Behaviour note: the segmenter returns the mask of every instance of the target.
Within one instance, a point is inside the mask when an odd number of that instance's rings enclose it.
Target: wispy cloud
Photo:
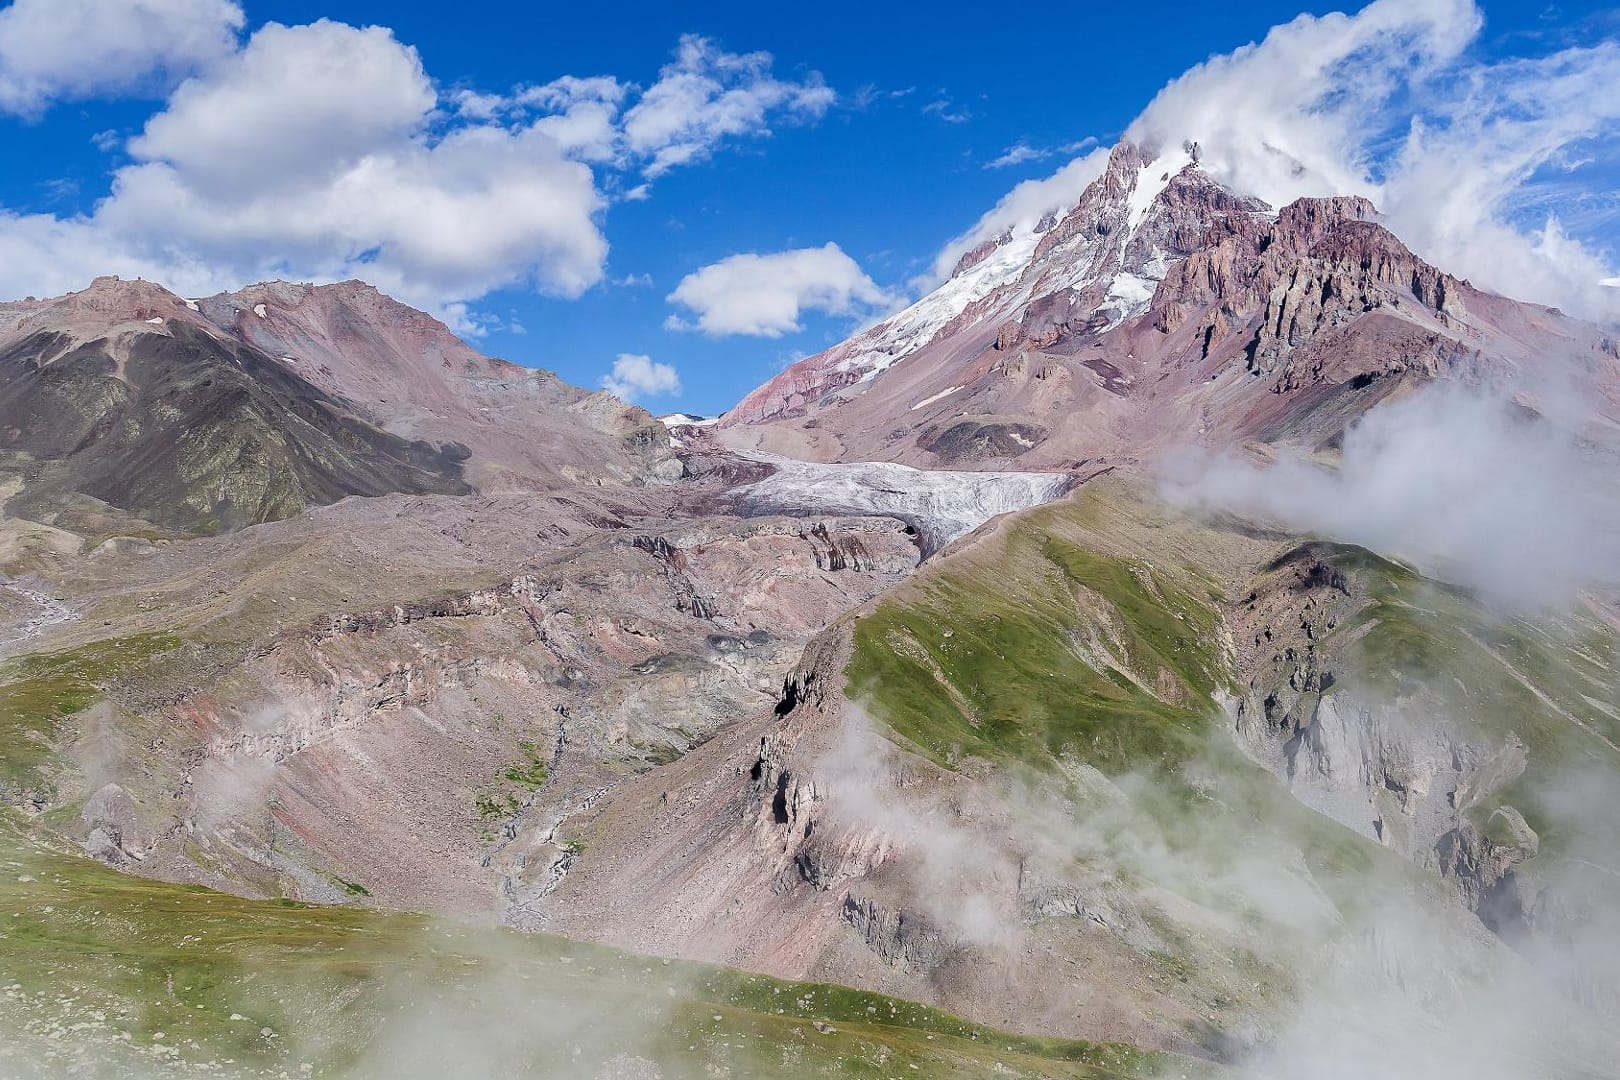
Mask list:
[[[973,118],[973,114],[964,108],[960,108],[948,99],[938,98],[923,105],[921,110],[924,114],[933,115],[944,122],[952,124],[959,124],[968,122]]]
[[[1034,146],[1027,142],[1018,142],[1007,148],[998,156],[982,165],[986,169],[1000,169],[1030,162],[1044,160],[1059,155],[1072,155],[1082,153],[1096,146],[1099,141],[1093,137],[1087,137],[1078,141],[1052,146]]]

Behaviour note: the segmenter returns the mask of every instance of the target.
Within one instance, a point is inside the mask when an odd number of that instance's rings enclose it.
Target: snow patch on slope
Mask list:
[[[1157,279],[1121,271],[1112,279],[1107,296],[1107,302],[1113,305],[1119,313],[1120,321],[1128,320],[1146,311],[1150,304],[1158,283]]]
[[[962,385],[956,385],[948,388],[913,404],[908,411],[914,411],[923,408],[963,389]]]
[[[893,516],[919,527],[932,552],[995,517],[1048,502],[1067,492],[1074,479],[1067,473],[922,470],[885,461],[833,464],[805,462],[758,453],[741,455],[774,466],[773,475],[738,489],[736,494],[754,512],[793,513],[827,513]]]
[[[1025,269],[1039,242],[1041,236],[1033,230],[1015,234],[979,263],[947,281],[934,291],[868,333],[862,349],[843,359],[836,366],[837,371],[861,371],[861,381],[868,381],[928,343],[948,324],[970,306],[1002,286],[1016,281]]]
[[[1133,232],[1141,225],[1153,203],[1169,184],[1170,180],[1193,161],[1191,154],[1184,148],[1164,155],[1145,165],[1139,171],[1127,202],[1128,212],[1127,219],[1128,229]]]

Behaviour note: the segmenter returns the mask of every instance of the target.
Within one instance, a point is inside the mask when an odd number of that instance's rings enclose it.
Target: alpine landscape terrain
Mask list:
[[[1620,1074],[1620,308],[1517,300],[1501,277],[1477,285],[1360,187],[1289,198],[1244,182],[1222,124],[1176,139],[1152,108],[1089,163],[1062,201],[963,235],[930,281],[884,303],[838,343],[786,363],[720,415],[653,414],[608,380],[596,390],[485,353],[463,310],[400,302],[364,280],[270,281],[209,295],[110,272],[59,296],[0,305],[0,1077],[1030,1078],[1574,1080]]]

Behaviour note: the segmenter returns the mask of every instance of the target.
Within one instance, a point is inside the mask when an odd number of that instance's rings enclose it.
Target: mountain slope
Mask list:
[[[375,495],[393,491],[458,493],[469,490],[460,475],[465,449],[407,440],[376,428],[339,399],[311,385],[257,349],[214,335],[177,300],[153,286],[103,281],[84,294],[18,318],[0,349],[0,442],[29,489],[13,511],[34,517],[60,508],[76,492],[162,526],[183,531],[220,531],[275,519],[352,494]]]
[[[638,481],[658,460],[668,461],[666,433],[644,410],[622,403],[601,390],[594,393],[568,385],[549,372],[530,369],[477,353],[438,320],[394,300],[360,281],[324,286],[269,283],[198,301],[199,311],[219,329],[275,357],[303,379],[348,402],[383,429],[406,439],[456,443],[469,448],[468,480],[483,491],[515,486],[552,486],[571,480]]]
[[[950,280],[907,310],[842,344],[794,365],[750,394],[721,423],[726,442],[825,460],[883,459],[935,467],[1050,468],[1096,459],[1141,458],[1171,443],[1290,440],[1312,447],[1332,439],[1346,423],[1404,384],[1449,375],[1507,375],[1554,352],[1593,372],[1597,391],[1620,405],[1620,338],[1552,311],[1481,292],[1419,259],[1379,224],[1372,204],[1357,198],[1303,199],[1277,212],[1221,187],[1200,170],[1195,149],[1157,156],[1123,143],[1071,211],[1041,222],[1031,234],[1006,234],[964,257]]]
[[[1083,1080],[1145,1076],[1171,1062],[1124,1047],[1010,1037],[921,1006],[838,987],[784,983],[732,971],[639,958],[573,942],[434,923],[414,916],[260,902],[118,876],[0,807],[0,911],[7,929],[0,937],[0,1072],[17,1080],[59,1076],[108,1076],[527,1077],[578,1080],[673,1080],[714,1075],[840,1077],[904,1074],[967,1080],[993,1070],[999,1076]]]

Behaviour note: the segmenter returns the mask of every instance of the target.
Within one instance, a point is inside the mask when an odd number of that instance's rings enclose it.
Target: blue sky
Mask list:
[[[158,0],[145,26],[117,35],[100,0],[20,0],[0,11],[0,122],[9,162],[0,179],[0,286],[14,292],[61,292],[101,270],[161,277],[179,289],[246,284],[268,266],[296,276],[366,276],[476,333],[480,349],[596,387],[622,354],[646,358],[620,370],[650,409],[716,413],[791,360],[816,351],[924,287],[938,254],[1015,187],[1118,140],[1168,82],[1198,63],[1265,37],[1273,25],[1340,9],[1323,3],[1152,4],[1131,20],[1117,6],[936,4],[921,18],[866,4],[816,5],[813,13],[767,13],[761,4],[617,5],[610,10],[530,4],[272,0]],[[1450,101],[1423,129],[1436,146],[1427,158],[1402,158],[1408,178],[1462,153],[1502,161],[1503,122],[1540,130],[1565,93],[1586,101],[1609,69],[1620,20],[1612,4],[1483,3],[1479,29],[1465,0],[1423,0],[1433,11],[1420,26],[1366,31],[1371,69],[1395,83],[1329,133],[1331,160],[1314,161],[1316,113],[1298,123],[1302,159],[1326,186],[1380,183],[1432,94]],[[1539,232],[1555,212],[1589,279],[1608,272],[1619,244],[1613,114],[1601,107],[1546,141],[1521,132],[1509,149],[1526,162],[1510,176],[1445,177],[1444,184],[1482,185],[1485,218],[1433,225],[1453,210],[1390,187],[1416,237],[1470,269],[1469,238],[1499,227],[1527,237],[1547,261],[1571,265]],[[560,77],[612,76],[620,118],[668,73],[682,39],[708,42],[690,68],[760,113],[730,129],[691,130],[677,148],[692,159],[664,165],[669,143],[616,136],[612,148],[512,151],[412,163],[409,150],[485,126],[508,133],[565,107],[554,90],[542,106],[517,106],[515,88],[554,86]],[[740,277],[714,275],[695,306],[669,300],[684,279],[741,252],[771,255],[831,245],[842,252],[736,268],[744,279],[779,273],[797,289],[798,316],[727,312],[723,295]],[[423,225],[408,200],[379,214],[373,233],[344,226],[379,203],[316,159],[324,153],[352,168],[369,154],[392,154],[435,220]],[[1271,96],[1238,96],[1235,142],[1266,126],[1293,79],[1282,41],[1275,66],[1209,74],[1223,90],[1263,83]],[[45,18],[68,19],[70,8],[107,33],[104,58],[52,50]],[[392,31],[364,39],[365,53],[334,33],[256,37],[268,22],[298,28],[321,20]],[[308,52],[315,71],[354,64],[332,87],[276,82]],[[1209,121],[1171,100],[1144,123],[1167,132]],[[478,188],[489,161],[514,174],[493,194]],[[1309,91],[1327,113],[1348,89],[1328,82]],[[162,19],[210,31],[178,45]],[[528,215],[555,192],[566,213]],[[1481,103],[1481,85],[1524,87]],[[1363,65],[1358,52],[1332,78]],[[94,216],[117,185],[117,205]],[[352,109],[328,117],[333,97]],[[1252,176],[1234,154],[1233,177]]]

